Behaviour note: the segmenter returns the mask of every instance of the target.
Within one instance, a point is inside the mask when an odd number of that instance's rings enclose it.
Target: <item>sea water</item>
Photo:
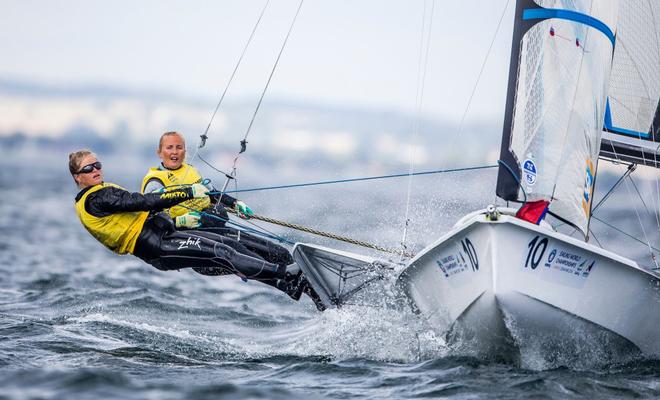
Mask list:
[[[63,162],[40,159],[29,162],[2,162],[0,184],[0,399],[101,398],[135,399],[218,398],[459,398],[464,399],[497,398],[660,398],[660,361],[641,357],[600,357],[589,343],[552,357],[529,350],[516,362],[475,358],[467,351],[448,345],[411,311],[390,308],[350,307],[318,313],[309,298],[295,302],[268,287],[231,276],[217,278],[198,275],[191,271],[161,272],[130,256],[116,256],[94,241],[78,222],[72,205],[76,191]],[[390,247],[399,244],[404,213],[406,181],[393,183],[242,195],[258,213],[356,237]],[[448,229],[459,216],[492,200],[494,172],[475,177],[468,175],[427,181],[414,189],[409,245],[417,250]],[[123,163],[104,159],[107,178],[135,190],[141,176]],[[302,240],[362,252],[358,248],[265,225],[268,230],[291,241]],[[608,215],[612,224],[627,226],[631,215],[614,211]],[[618,247],[616,236],[601,235],[599,239]],[[643,248],[633,255],[644,261]]]

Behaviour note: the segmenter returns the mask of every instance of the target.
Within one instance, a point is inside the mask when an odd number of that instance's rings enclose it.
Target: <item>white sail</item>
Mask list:
[[[514,46],[519,46],[518,57],[511,67],[516,79],[510,79],[510,89],[514,92],[507,101],[508,125],[504,127],[502,159],[511,171],[501,168],[498,180],[498,194],[507,200],[524,201],[546,200],[550,202],[550,212],[578,228],[587,235],[591,203],[605,113],[614,44],[613,32],[618,10],[617,0],[583,0],[569,1],[547,0],[536,3],[529,1],[520,2],[522,21],[517,21],[521,27],[514,34]],[[518,173],[519,184],[510,178],[513,171]]]
[[[660,11],[660,1],[642,0],[631,2],[622,2],[617,19],[616,42],[610,81],[608,107],[605,119],[605,127],[601,155],[612,159],[632,162],[649,166],[660,167],[660,109],[659,105],[660,91]]]

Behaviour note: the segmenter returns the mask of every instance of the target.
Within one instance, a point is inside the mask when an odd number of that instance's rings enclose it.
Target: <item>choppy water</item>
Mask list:
[[[243,283],[235,277],[214,278],[197,275],[190,271],[160,272],[132,257],[116,257],[94,241],[79,224],[73,210],[74,188],[63,165],[32,161],[17,167],[4,166],[0,173],[0,358],[0,399],[86,398],[157,399],[184,398],[467,398],[660,398],[660,361],[638,358],[617,360],[597,358],[586,348],[584,358],[578,352],[553,363],[529,353],[523,365],[483,360],[446,346],[412,313],[356,307],[318,313],[308,299],[297,303],[257,283]],[[376,205],[355,210],[351,202],[372,196],[379,185],[364,189],[296,192],[251,198],[249,203],[265,215],[272,215],[394,246],[400,234],[400,218],[382,208],[395,201],[383,195],[364,202]],[[445,189],[456,182],[431,182],[444,197],[418,199],[417,208],[428,215],[443,214],[442,222],[424,224],[410,235],[422,246],[424,238],[445,230],[458,216],[492,198],[492,186],[479,192],[459,177],[462,184],[450,192]],[[327,219],[330,209],[336,215],[354,212],[355,218]],[[112,180],[126,184],[126,176],[118,174]],[[479,194],[469,201],[468,191]]]

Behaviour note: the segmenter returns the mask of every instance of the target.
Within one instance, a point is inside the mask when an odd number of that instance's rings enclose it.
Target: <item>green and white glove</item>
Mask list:
[[[199,212],[193,211],[182,215],[175,218],[175,226],[178,228],[196,228],[201,226],[200,219],[201,216]]]
[[[191,186],[193,198],[203,198],[208,196],[209,189],[205,186],[201,184],[197,183],[192,185]]]
[[[234,208],[237,214],[240,218],[247,219],[254,215],[253,211],[242,201],[238,200],[235,203]]]

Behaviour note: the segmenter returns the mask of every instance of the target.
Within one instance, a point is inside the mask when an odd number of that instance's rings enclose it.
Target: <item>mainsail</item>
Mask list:
[[[538,0],[520,0],[517,4],[513,38],[507,101],[497,187],[498,196],[509,201],[549,201],[551,214],[575,226],[587,236],[593,190],[607,105],[607,98],[615,41],[614,31],[619,3],[615,0]]]
[[[601,156],[614,160],[619,160],[660,168],[660,50],[660,2],[656,0],[622,2],[617,18],[616,41],[609,91],[601,149]]]

